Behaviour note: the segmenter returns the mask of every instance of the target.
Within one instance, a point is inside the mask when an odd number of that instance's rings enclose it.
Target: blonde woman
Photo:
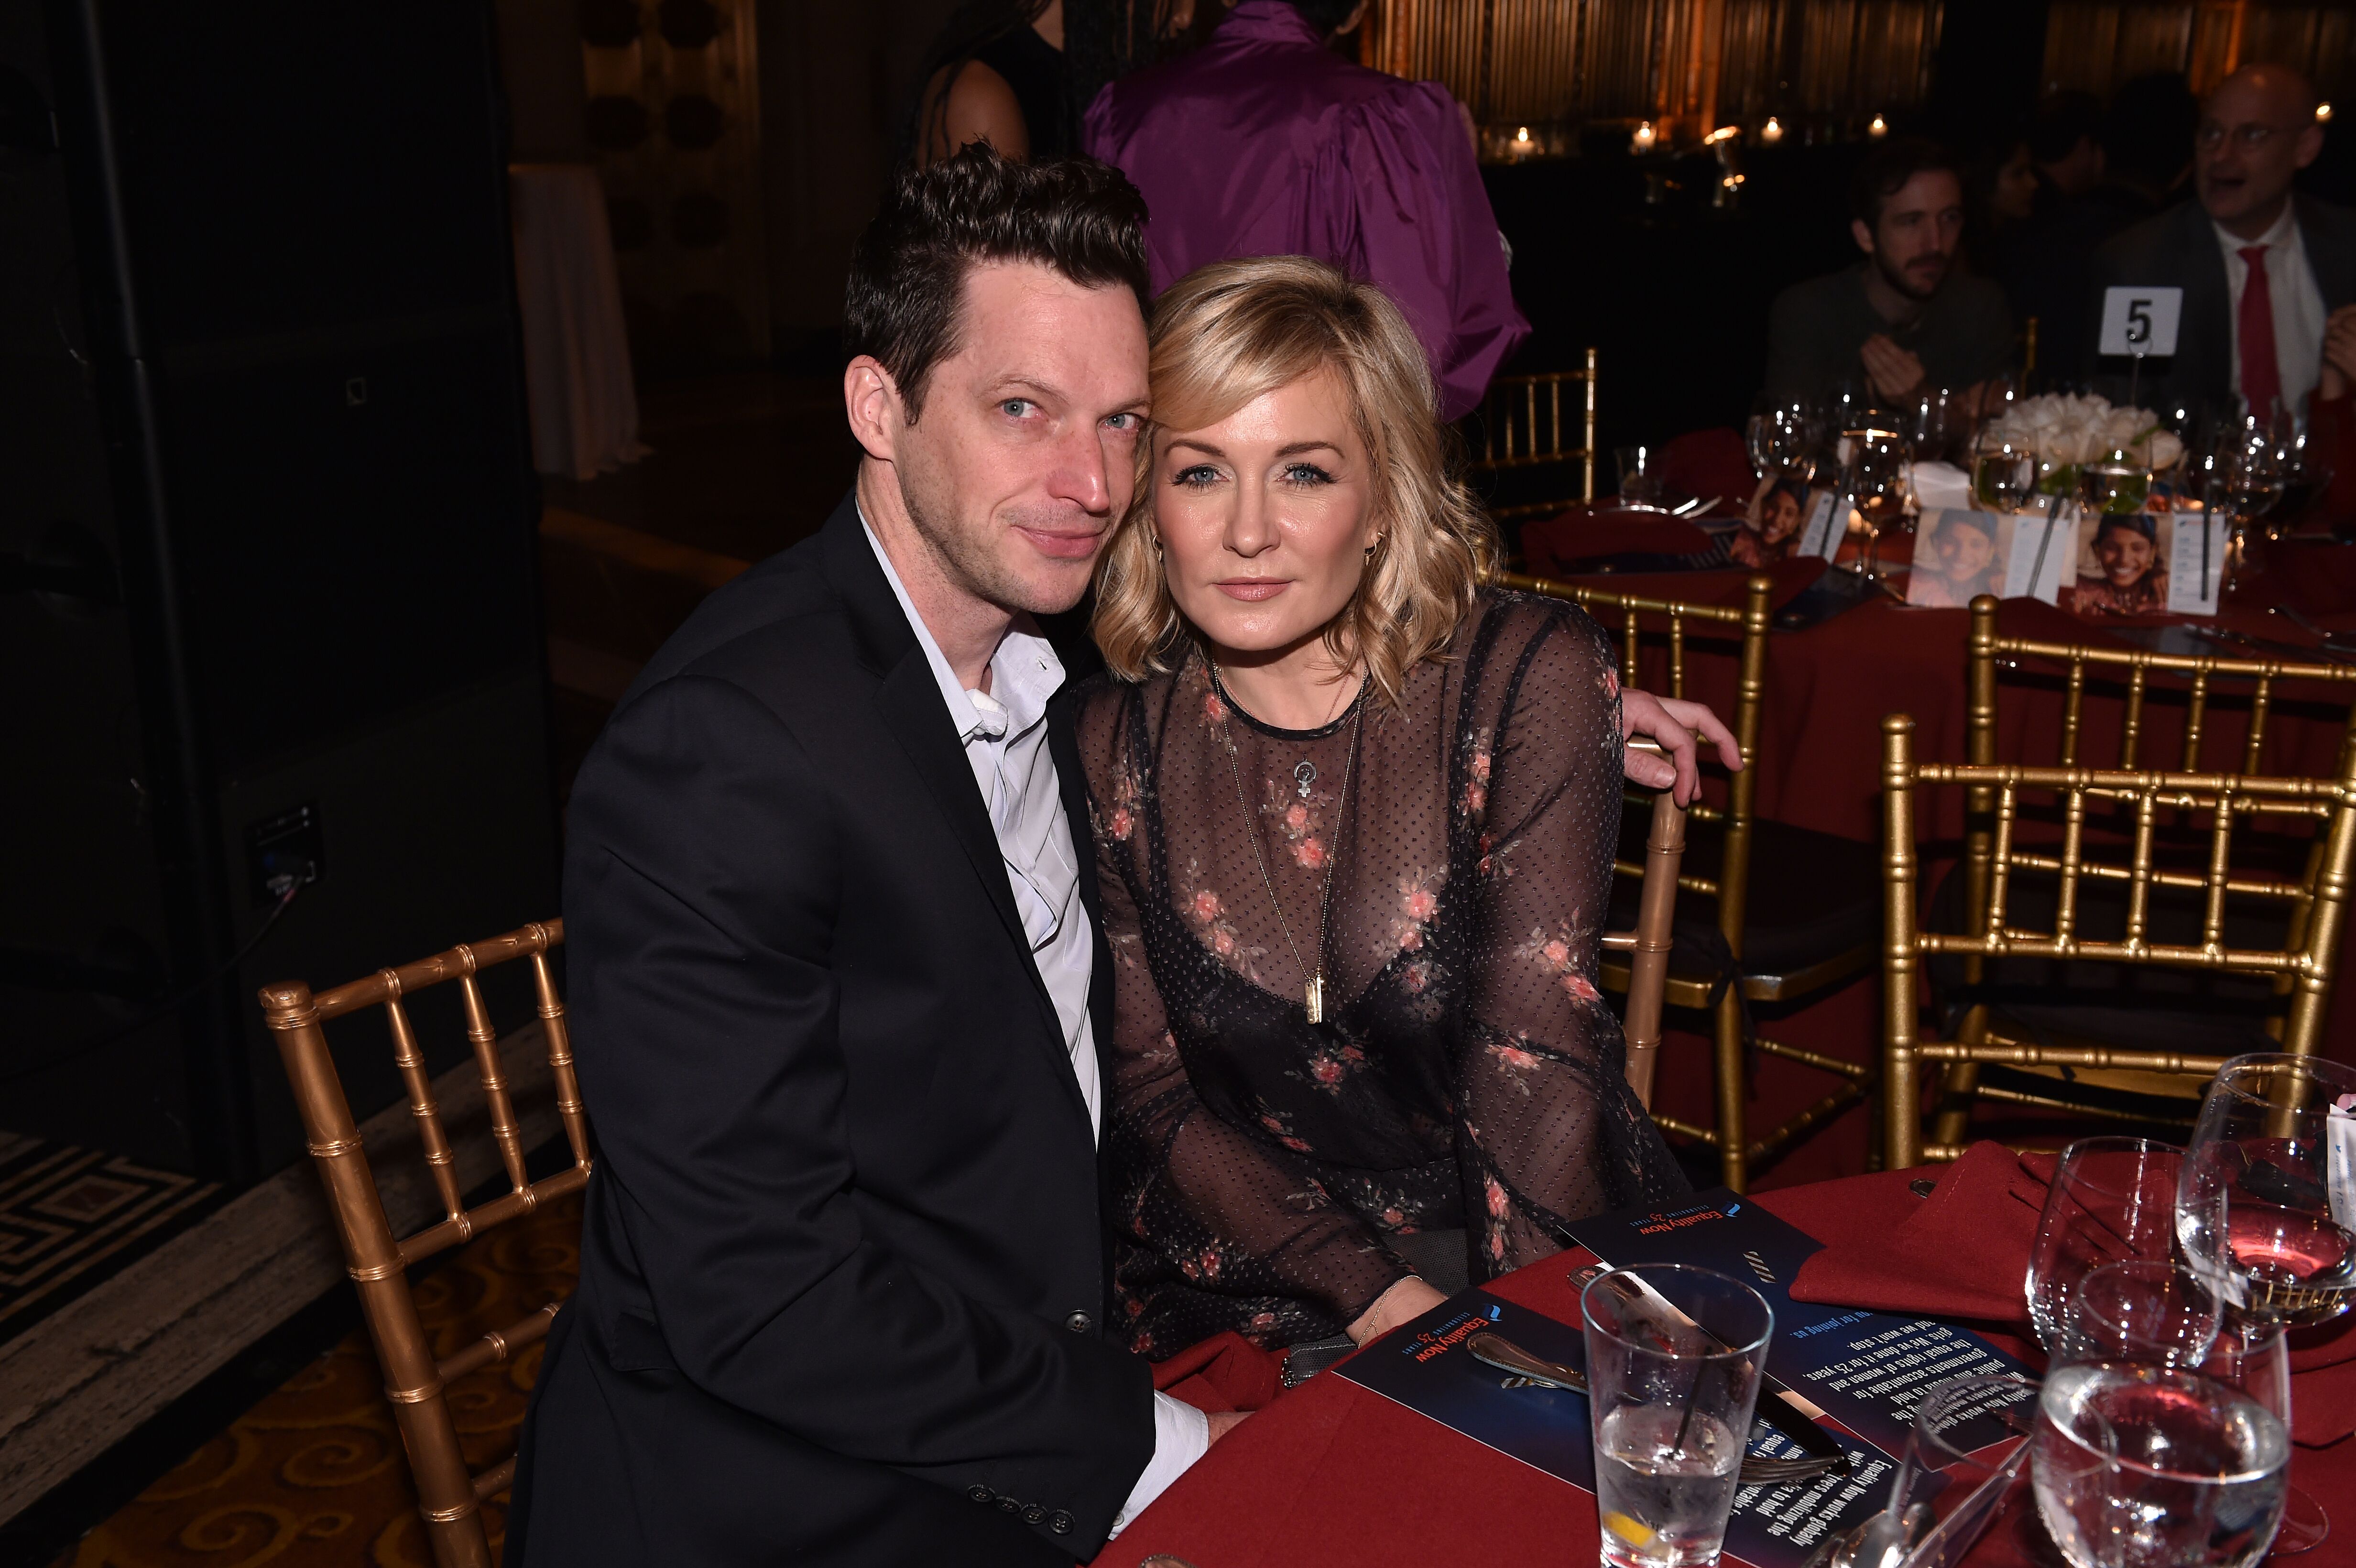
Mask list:
[[[1098,572],[1095,633],[1112,673],[1083,696],[1079,724],[1117,989],[1108,1148],[1119,1245],[1115,1283],[1134,1349],[1159,1357],[1227,1328],[1274,1347],[1345,1332],[1360,1344],[1442,1298],[1401,1253],[1399,1237],[1462,1226],[1474,1280],[1558,1251],[1562,1221],[1684,1190],[1679,1171],[1623,1082],[1623,1042],[1597,985],[1597,955],[1622,801],[1622,700],[1610,645],[1577,607],[1482,586],[1498,554],[1491,528],[1446,471],[1429,369],[1411,328],[1381,292],[1305,258],[1260,258],[1198,270],[1162,296],[1151,321],[1152,438]]]

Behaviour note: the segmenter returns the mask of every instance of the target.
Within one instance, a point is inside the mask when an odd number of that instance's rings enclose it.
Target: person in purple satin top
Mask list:
[[[1335,9],[1335,0],[1243,0],[1201,50],[1111,82],[1086,112],[1084,150],[1120,168],[1147,197],[1149,261],[1156,291],[1209,261],[1261,255],[1304,253],[1377,284],[1398,303],[1424,345],[1439,385],[1442,417],[1452,421],[1476,407],[1490,379],[1530,331],[1513,301],[1505,251],[1481,179],[1462,110],[1439,83],[1406,81],[1344,60],[1327,48],[1314,16]]]

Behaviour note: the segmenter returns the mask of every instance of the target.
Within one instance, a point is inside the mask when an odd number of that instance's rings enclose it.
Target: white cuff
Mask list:
[[[1154,1396],[1155,1451],[1114,1521],[1108,1539],[1115,1537],[1207,1451],[1210,1440],[1206,1414],[1194,1407],[1158,1391]]]

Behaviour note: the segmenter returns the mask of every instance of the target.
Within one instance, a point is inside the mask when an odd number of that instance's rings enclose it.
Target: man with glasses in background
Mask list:
[[[2120,234],[2096,253],[2096,287],[2157,285],[2185,290],[2176,355],[2145,367],[2136,400],[2146,407],[2301,415],[2319,379],[2323,342],[2332,324],[2356,315],[2356,213],[2291,190],[2295,175],[2320,155],[2324,135],[2315,90],[2304,77],[2282,65],[2252,65],[2230,74],[2205,103],[2193,144],[2196,201],[2181,204]],[[2116,399],[2127,392],[2127,361],[2104,359],[2105,391]]]

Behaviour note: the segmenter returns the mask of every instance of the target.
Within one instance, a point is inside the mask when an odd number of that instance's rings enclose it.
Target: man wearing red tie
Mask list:
[[[2229,75],[2206,102],[2194,142],[2196,203],[2185,203],[2118,235],[2097,253],[2098,284],[2180,286],[2186,293],[2176,355],[2147,367],[2138,400],[2147,406],[2203,408],[2214,413],[2303,414],[2320,373],[2324,338],[2332,323],[2356,312],[2356,214],[2292,191],[2293,177],[2320,154],[2324,135],[2313,87],[2298,73],[2278,65],[2253,65]],[[2125,361],[2105,360],[2120,385],[2104,389],[2116,397],[2125,391]]]

